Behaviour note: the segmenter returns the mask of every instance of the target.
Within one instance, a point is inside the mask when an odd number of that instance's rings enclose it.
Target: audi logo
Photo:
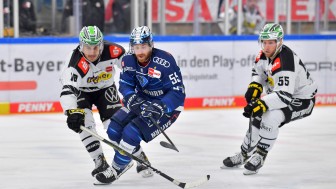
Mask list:
[[[166,60],[162,58],[158,57],[154,57],[153,60],[153,62],[161,65],[167,68],[170,66],[170,63]]]

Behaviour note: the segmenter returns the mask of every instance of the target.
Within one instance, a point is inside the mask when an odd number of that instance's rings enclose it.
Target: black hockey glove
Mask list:
[[[260,84],[256,82],[251,82],[248,87],[247,92],[245,94],[245,98],[248,104],[249,103],[253,100],[251,99],[259,99],[263,91],[263,86]]]
[[[144,104],[141,108],[144,110],[141,113],[142,117],[146,118],[151,117],[155,120],[158,120],[164,115],[166,107],[162,102],[158,100],[154,100],[154,101],[149,104],[150,105]]]
[[[125,107],[137,115],[141,115],[141,105],[145,104],[149,104],[149,102],[145,100],[136,94],[132,94],[127,96],[123,99],[123,103]]]
[[[67,118],[67,123],[68,127],[74,131],[74,132],[79,133],[81,131],[80,127],[81,125],[84,126],[85,113],[84,109],[68,109],[70,110],[66,110]]]
[[[266,112],[268,108],[268,107],[263,100],[259,99],[254,101],[253,101],[248,104],[248,105],[244,107],[244,111],[243,115],[248,118],[253,117],[257,117],[262,116],[262,114]]]

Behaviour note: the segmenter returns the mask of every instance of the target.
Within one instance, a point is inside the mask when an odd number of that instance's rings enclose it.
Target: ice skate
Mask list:
[[[94,185],[103,185],[110,184],[116,180],[129,169],[134,165],[133,161],[131,161],[124,169],[116,168],[112,166],[106,169],[106,170],[95,175],[96,180],[94,183]]]
[[[91,173],[93,177],[97,174],[104,171],[110,167],[106,161],[105,156],[104,158],[104,154],[100,154],[96,159],[94,159],[95,164],[95,168]]]
[[[229,168],[239,167],[244,164],[246,163],[246,162],[249,158],[247,154],[248,153],[242,152],[238,152],[240,153],[236,153],[234,156],[228,157],[227,158],[223,160],[223,166],[221,166],[222,169]]]
[[[153,171],[149,168],[142,164],[138,162],[137,163],[137,168],[136,166],[137,173],[141,174],[143,178],[144,177],[145,178],[153,176]],[[147,157],[144,152],[140,152],[142,153],[137,157],[142,160],[146,163],[146,164],[151,165]]]
[[[244,167],[245,169],[243,173],[245,175],[250,175],[257,174],[260,168],[263,166],[266,155],[263,155],[257,152],[252,155],[248,162],[247,161]]]

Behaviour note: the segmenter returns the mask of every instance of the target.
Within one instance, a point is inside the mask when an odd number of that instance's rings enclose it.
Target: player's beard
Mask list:
[[[149,58],[150,58],[151,52],[146,53],[136,54],[136,55],[138,62],[143,63],[148,62]]]

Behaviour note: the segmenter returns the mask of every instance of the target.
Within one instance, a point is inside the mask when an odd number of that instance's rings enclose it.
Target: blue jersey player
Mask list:
[[[134,28],[130,37],[130,53],[122,58],[122,72],[120,76],[119,89],[124,98],[123,100],[124,106],[112,116],[107,132],[110,139],[126,151],[130,153],[150,164],[145,154],[140,147],[140,141],[150,142],[160,133],[157,127],[150,121],[150,117],[157,121],[158,125],[164,130],[170,127],[177,119],[184,105],[185,96],[185,92],[180,69],[177,65],[173,56],[169,52],[154,48],[151,30],[146,26],[143,26]],[[114,181],[133,165],[132,159],[116,151],[111,167],[105,171],[96,175],[96,179],[102,184],[107,184]],[[140,164],[137,164],[137,172],[146,177],[154,175],[151,170]]]

